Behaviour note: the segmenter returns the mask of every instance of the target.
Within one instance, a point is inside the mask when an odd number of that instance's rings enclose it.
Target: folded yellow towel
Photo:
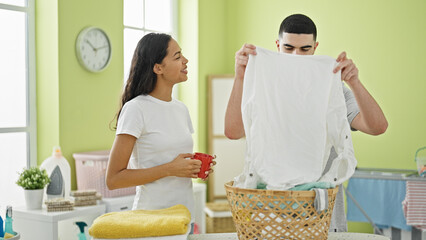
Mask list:
[[[189,210],[183,205],[176,205],[167,209],[151,210],[137,210],[107,213],[97,218],[93,223],[89,230],[89,234],[94,238],[105,239],[130,238],[147,237],[159,236],[181,235],[187,232],[191,217]]]

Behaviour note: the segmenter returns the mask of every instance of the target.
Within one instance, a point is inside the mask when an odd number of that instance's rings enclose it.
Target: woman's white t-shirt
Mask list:
[[[193,147],[192,133],[194,132],[188,109],[183,103],[175,99],[169,102],[163,101],[148,95],[141,95],[127,102],[123,107],[118,120],[116,134],[128,134],[137,138],[130,159],[129,164],[132,169],[150,168],[170,162],[176,158],[179,154],[186,153],[192,153]],[[143,209],[147,210],[167,208],[177,204],[184,204],[190,211],[193,217],[194,201],[192,189],[192,182],[191,178],[176,177],[172,176],[163,178],[143,185],[137,186],[133,209]]]

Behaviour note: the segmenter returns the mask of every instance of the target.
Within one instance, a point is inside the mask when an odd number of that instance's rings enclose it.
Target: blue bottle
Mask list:
[[[12,206],[7,206],[6,212],[5,227],[5,232],[14,235],[16,235],[14,231],[13,232],[12,221],[13,223],[12,214]]]
[[[1,216],[0,217],[0,237],[3,238],[4,237],[3,224],[3,220]]]

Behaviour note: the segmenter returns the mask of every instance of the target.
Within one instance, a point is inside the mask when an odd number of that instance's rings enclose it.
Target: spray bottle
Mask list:
[[[14,231],[13,232],[12,221],[13,223],[12,214],[12,206],[7,206],[6,211],[5,228],[5,232],[14,235],[16,235]]]
[[[61,149],[58,145],[53,148],[52,156],[44,160],[40,167],[41,168],[46,169],[48,175],[51,181],[47,187],[45,192],[47,196],[47,199],[58,198],[62,198],[69,197],[71,188],[71,173],[70,166],[68,162],[62,155]]]
[[[80,231],[79,235],[78,233],[79,240],[87,240],[84,230],[84,226],[85,227],[88,225],[84,222],[75,222],[75,224],[79,227]]]

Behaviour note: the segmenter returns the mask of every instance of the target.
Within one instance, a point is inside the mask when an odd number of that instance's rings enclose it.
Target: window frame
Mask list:
[[[169,34],[175,39],[178,40],[178,1],[172,0],[170,0],[171,4],[171,11],[172,15],[171,20],[172,21],[171,26],[171,31],[169,32],[163,32]],[[147,32],[161,32],[153,29],[149,29],[145,27],[146,20],[146,16],[145,11],[146,11],[145,4],[145,0],[141,0],[143,1],[144,19],[144,27],[140,28],[131,26],[128,26],[124,24],[124,17],[123,20],[123,52],[124,52],[126,43],[124,40],[124,30],[126,29],[130,29],[142,31]],[[123,74],[124,86],[127,80],[126,78],[128,69],[125,69],[124,66],[126,65],[125,60],[123,55],[123,70],[124,68]],[[173,93],[176,97],[176,88],[173,88]]]
[[[13,11],[26,12],[26,70],[26,109],[26,127],[0,127],[0,133],[15,133],[24,132],[27,136],[27,154],[26,167],[37,166],[37,130],[36,107],[36,70],[35,47],[35,0],[27,0],[24,7],[0,3],[0,9]]]

